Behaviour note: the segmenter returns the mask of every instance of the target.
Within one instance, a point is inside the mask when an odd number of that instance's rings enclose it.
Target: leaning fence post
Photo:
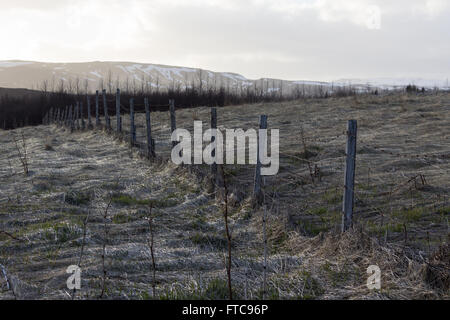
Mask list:
[[[136,129],[134,121],[134,99],[132,98],[130,98],[130,141],[131,145],[134,145],[136,142]]]
[[[117,88],[116,97],[116,128],[117,132],[121,132],[121,123],[120,106],[120,90],[121,89]]]
[[[216,129],[217,131],[217,112],[216,108],[211,108],[211,129]],[[217,161],[216,161],[212,163],[211,168],[211,174],[213,185],[213,186],[216,184],[217,180]],[[214,146],[211,151],[211,156],[213,159],[216,155],[216,150],[217,146],[216,137],[217,133],[211,137],[211,143],[214,143]]]
[[[91,113],[91,107],[89,95],[87,93],[86,97],[87,105],[88,121],[88,129],[91,129],[92,128]]]
[[[173,99],[171,99],[170,101],[169,99],[170,111],[171,129],[171,135],[176,129],[176,120],[175,107],[175,103]],[[173,147],[178,144],[178,141],[172,141],[172,147]]]
[[[96,126],[99,126],[100,125],[99,110],[99,92],[100,91],[96,90],[95,106],[96,114]]]
[[[255,170],[254,183],[254,189],[253,196],[257,203],[257,204],[261,204],[263,199],[263,194],[261,186],[262,186],[261,170],[260,151],[260,147],[261,143],[265,143],[260,141],[259,133],[258,131],[257,138],[257,161]],[[260,122],[259,129],[267,129],[267,115],[261,115],[260,118]]]
[[[346,158],[345,176],[345,180],[343,200],[343,211],[342,232],[346,231],[352,227],[353,210],[354,202],[354,189],[356,153],[357,127],[357,120],[348,120],[347,133]]]
[[[105,125],[107,129],[110,129],[111,125],[110,120],[108,114],[107,100],[106,93],[106,89],[103,89],[102,92],[103,101],[104,111],[105,121]]]
[[[146,117],[147,135],[147,147],[148,157],[155,157],[154,140],[152,139],[151,130],[151,124],[150,109],[149,105],[148,98],[144,98],[145,109],[146,113]]]

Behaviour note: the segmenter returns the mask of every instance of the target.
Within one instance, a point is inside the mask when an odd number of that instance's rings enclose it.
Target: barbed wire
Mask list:
[[[433,158],[450,159],[450,150],[448,153],[436,154],[403,154],[385,150],[383,147],[374,146],[370,146],[366,144],[364,145],[370,147],[371,147],[385,154],[387,154],[400,158],[406,158],[410,159],[417,158],[425,158],[425,159],[429,158]],[[361,140],[360,144],[363,143]]]

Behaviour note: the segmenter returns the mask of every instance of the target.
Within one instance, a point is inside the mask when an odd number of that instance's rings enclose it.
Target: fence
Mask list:
[[[306,233],[315,234],[330,227],[347,231],[355,224],[355,218],[363,216],[368,217],[366,226],[386,241],[391,234],[398,238],[400,234],[407,243],[410,232],[408,222],[414,221],[418,206],[417,191],[426,188],[428,176],[420,172],[411,176],[403,175],[402,177],[386,178],[390,173],[386,172],[377,176],[378,182],[374,183],[370,168],[381,165],[375,157],[367,156],[375,154],[396,159],[421,160],[426,159],[444,160],[450,158],[449,154],[404,154],[391,151],[377,145],[366,144],[363,139],[357,139],[357,120],[350,120],[346,131],[326,139],[314,138],[316,144],[339,141],[342,146],[346,144],[346,152],[342,155],[316,160],[310,158],[317,157],[301,136],[303,152],[300,156],[284,152],[280,153],[281,161],[288,163],[304,164],[307,169],[306,174],[286,165],[282,166],[282,173],[274,177],[262,178],[260,158],[251,172],[253,197],[257,205],[270,203],[278,211],[282,208],[292,211],[300,210],[309,214],[303,220],[291,221]],[[141,106],[131,98],[128,106],[120,103],[120,90],[117,90],[116,98],[107,100],[103,91],[103,125],[100,116],[101,107],[98,90],[95,97],[95,127],[91,122],[91,114],[89,97],[85,105],[88,107],[88,129],[101,128],[110,133],[114,133],[127,140],[150,159],[167,153],[177,142],[155,138],[153,130],[151,113],[152,107],[147,98]],[[72,131],[85,129],[84,122],[83,104],[80,102],[75,105],[52,109],[43,118],[46,124],[55,123],[66,126]],[[446,218],[447,202],[446,191],[436,198],[434,194],[419,199],[421,207],[443,212],[442,219]],[[166,106],[169,110],[168,122],[159,128],[167,136],[176,129],[176,115],[175,100],[170,100]],[[210,170],[213,185],[220,185],[217,167],[214,163]],[[211,128],[217,128],[218,121],[216,108],[211,108]],[[108,103],[115,103],[116,112],[115,119],[110,118],[108,111]],[[268,115],[260,115],[260,129],[268,128]],[[394,198],[403,195],[401,206],[394,207],[393,202]],[[410,193],[410,203],[405,210],[404,200],[406,192]],[[135,106],[145,107],[145,114],[135,113]],[[336,176],[341,178],[324,182],[328,176]],[[393,216],[400,216],[399,222],[391,221]],[[302,196],[301,191],[296,191],[300,186],[307,199]],[[115,120],[115,131],[111,125],[111,120]],[[357,143],[362,153],[357,155]],[[368,170],[366,175],[359,173],[363,170]],[[313,222],[319,218],[319,227]],[[439,168],[440,173],[447,169]],[[439,162],[432,165],[439,167]]]

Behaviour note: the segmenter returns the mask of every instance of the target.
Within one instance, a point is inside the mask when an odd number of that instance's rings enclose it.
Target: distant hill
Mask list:
[[[388,90],[402,88],[409,84],[430,89],[436,87],[449,89],[448,79],[394,78],[352,79],[342,79],[331,82],[307,81],[294,81],[266,78],[254,80],[248,79],[242,75],[230,72],[217,72],[195,68],[143,63],[127,62],[102,62],[98,61],[77,63],[53,63],[15,60],[0,61],[0,87],[11,88],[20,88],[56,91],[63,86],[74,91],[84,92],[86,88],[91,92],[103,88],[113,91],[116,87],[134,89],[138,90],[144,87],[165,90],[169,88],[201,87],[205,88],[222,86],[233,92],[244,91],[248,89],[287,94],[300,91],[306,94],[314,94],[325,90],[329,92],[337,88],[351,86],[359,91],[365,91],[368,87]]]
[[[259,90],[263,89],[269,92],[282,90],[287,93],[301,85],[310,90],[327,84],[323,82],[305,81],[290,81],[275,79],[266,79],[250,80],[239,74],[228,72],[216,72],[193,68],[129,62],[105,62],[65,63],[50,63],[14,60],[10,61],[0,61],[0,87],[37,89],[42,90],[55,91],[62,86],[76,90],[84,91],[86,86],[90,92],[103,87],[107,90],[118,86],[122,88],[134,88],[138,89],[144,86],[148,86],[154,89],[165,89],[173,87],[178,88],[190,87],[193,85],[198,88],[201,84],[202,88],[222,86],[231,90],[245,90],[249,87]]]
[[[38,96],[40,95],[40,91],[27,89],[19,88],[4,88],[0,87],[0,97],[9,96],[7,97],[14,98],[33,97]]]

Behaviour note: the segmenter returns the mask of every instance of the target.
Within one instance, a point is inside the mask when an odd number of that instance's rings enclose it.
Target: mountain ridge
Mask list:
[[[364,79],[349,78],[332,81],[289,80],[270,78],[250,79],[236,72],[221,72],[189,67],[127,61],[99,61],[77,62],[44,62],[14,59],[0,61],[0,87],[9,88],[42,89],[54,91],[62,86],[77,90],[87,90],[91,92],[103,87],[110,89],[114,87],[139,88],[146,86],[157,89],[165,90],[170,88],[201,87],[227,87],[232,90],[246,90],[249,86],[256,90],[278,91],[288,93],[299,89],[311,92],[327,87],[327,90],[334,87],[344,87],[351,86],[358,90],[364,91],[369,87],[389,90],[396,89],[412,84],[430,89],[436,87],[443,89],[449,89],[448,79],[443,80],[420,78],[392,78],[384,77]]]

